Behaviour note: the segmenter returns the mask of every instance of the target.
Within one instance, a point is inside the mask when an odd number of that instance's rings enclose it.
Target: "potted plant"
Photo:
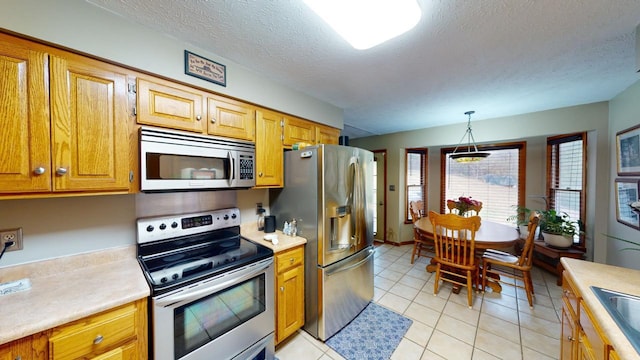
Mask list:
[[[541,211],[542,216],[540,224],[540,229],[545,243],[548,245],[559,248],[567,248],[572,245],[574,236],[579,232],[581,227],[580,222],[571,220],[568,214],[564,212],[560,212],[560,213],[553,209]]]
[[[512,215],[507,218],[507,221],[515,223],[517,227],[520,234],[520,239],[526,239],[528,235],[528,227],[529,217],[531,213],[531,210],[525,207],[519,206],[514,205],[515,210],[515,214]]]

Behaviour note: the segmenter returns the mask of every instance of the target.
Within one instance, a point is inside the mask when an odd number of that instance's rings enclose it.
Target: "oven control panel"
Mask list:
[[[144,218],[137,219],[137,243],[143,243],[168,239],[236,226],[240,226],[240,212],[238,208],[230,208],[197,213]]]

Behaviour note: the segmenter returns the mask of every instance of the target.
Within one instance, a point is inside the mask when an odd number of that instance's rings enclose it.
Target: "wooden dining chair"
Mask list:
[[[413,230],[414,232],[414,245],[411,258],[411,264],[413,264],[416,256],[418,257],[422,256],[427,257],[432,257],[427,255],[434,252],[434,243],[433,238],[414,226]],[[419,219],[423,217],[424,211],[423,201],[411,201],[409,204],[409,209],[412,221],[415,224]]]
[[[464,217],[452,213],[440,214],[430,210],[429,215],[433,228],[435,247],[436,276],[434,286],[434,296],[438,293],[440,280],[445,281],[462,286],[466,286],[469,308],[472,308],[472,294],[474,285],[479,290],[479,271],[475,256],[475,236],[482,219],[478,216]]]
[[[517,287],[524,288],[527,296],[530,307],[533,308],[533,302],[534,290],[531,276],[531,272],[535,234],[541,218],[541,214],[534,210],[529,217],[528,228],[528,235],[523,246],[522,253],[518,256],[502,251],[490,249],[486,250],[482,257],[482,290],[485,290],[487,282],[487,276],[490,276],[492,281],[496,281],[506,283],[501,277],[505,277],[515,280],[508,283]]]

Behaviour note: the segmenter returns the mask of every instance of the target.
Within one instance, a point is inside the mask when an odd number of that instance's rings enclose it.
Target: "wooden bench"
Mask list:
[[[585,252],[581,250],[573,248],[561,249],[549,246],[541,240],[536,240],[534,243],[533,264],[549,271],[557,276],[557,285],[562,286],[562,277],[563,267],[560,261],[560,257],[567,257],[577,259],[584,259]]]

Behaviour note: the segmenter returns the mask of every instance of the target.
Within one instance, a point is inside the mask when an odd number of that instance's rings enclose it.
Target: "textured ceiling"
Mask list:
[[[87,0],[92,3],[129,19],[222,56],[261,74],[269,74],[273,80],[344,109],[345,135],[356,137],[410,130],[467,121],[464,111],[475,110],[472,121],[609,100],[640,78],[635,69],[635,28],[640,21],[640,0],[418,0],[423,10],[422,20],[411,32],[368,50],[354,50],[299,0],[116,0]]]

